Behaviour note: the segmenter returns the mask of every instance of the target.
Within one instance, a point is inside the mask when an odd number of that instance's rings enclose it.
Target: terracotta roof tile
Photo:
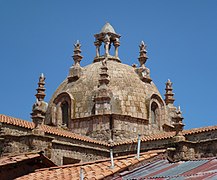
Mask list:
[[[43,169],[37,171],[21,177],[16,179],[21,180],[33,180],[42,179],[40,180],[47,179],[62,179],[66,180],[68,179],[79,180],[80,178],[80,170],[82,167],[83,171],[84,179],[102,179],[113,174],[121,171],[132,165],[134,165],[140,162],[156,156],[160,154],[161,153],[163,153],[167,150],[158,150],[156,151],[150,151],[143,153],[141,153],[140,158],[141,159],[137,159],[136,160],[135,155],[123,156],[115,158],[114,159],[114,163],[115,165],[113,169],[110,168],[111,164],[109,159],[100,160],[91,162],[75,164],[56,167]]]
[[[3,166],[5,166],[11,164],[15,164],[19,162],[31,159],[37,158],[43,155],[39,152],[30,152],[28,153],[19,154],[17,155],[18,154],[14,155],[6,156],[0,158],[0,167]],[[46,158],[45,155],[44,158]]]
[[[175,132],[165,132],[167,133],[163,133],[147,136],[145,136],[141,137],[141,141],[144,142],[149,141],[153,141],[167,139],[172,138],[175,134]],[[209,127],[196,128],[188,130],[183,130],[182,134],[185,135],[189,135],[196,134],[204,132],[212,131],[217,130],[217,126],[207,126]],[[119,145],[128,144],[137,143],[137,138],[129,140],[126,141],[123,141],[115,143],[114,144],[115,146]]]
[[[43,128],[44,132],[50,134],[64,137],[69,138],[76,139],[82,141],[98,144],[108,146],[110,145],[106,143],[101,141],[94,140],[86,136],[79,135],[71,132],[69,131],[64,130],[54,127],[46,125],[42,125],[42,130]],[[0,122],[8,124],[25,128],[29,129],[33,129],[34,127],[34,123],[32,122],[27,121],[12,117],[0,114]]]
[[[22,127],[29,129],[33,129],[34,127],[34,123],[32,122],[30,122],[16,118],[0,114],[0,122],[3,123],[4,123],[17,126]]]
[[[71,132],[54,127],[46,125],[43,125],[42,128],[45,132],[46,133],[59,136],[75,139],[82,141],[98,144],[108,146],[112,146],[108,144],[108,143],[100,141],[94,140],[86,136],[79,135]],[[33,129],[34,127],[34,123],[16,118],[0,114],[0,122],[17,126],[29,129]],[[174,136],[175,132],[167,132],[165,133],[158,134],[147,136],[145,136],[141,137],[141,141],[144,142],[149,141],[153,141],[167,139],[171,138]],[[184,130],[183,133],[183,135],[188,135],[200,133],[210,131],[217,130],[217,126],[207,126],[209,127],[196,128],[188,130]],[[133,139],[117,142],[112,145],[116,146],[126,144],[138,143],[137,142],[137,138]]]

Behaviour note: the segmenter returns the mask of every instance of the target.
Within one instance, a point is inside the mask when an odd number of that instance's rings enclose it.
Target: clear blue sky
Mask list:
[[[0,100],[0,113],[27,120],[31,120],[30,115],[32,105],[35,101],[35,96],[37,85],[38,77],[42,71],[46,77],[46,101],[49,101],[52,94],[61,82],[67,77],[69,68],[73,62],[71,58],[73,51],[73,44],[78,38],[82,44],[82,54],[84,58],[81,63],[83,67],[91,63],[95,55],[94,39],[93,35],[99,32],[106,21],[110,22],[117,32],[122,35],[121,40],[121,45],[119,49],[119,55],[123,63],[129,64],[138,63],[137,59],[139,52],[138,46],[142,39],[147,43],[149,59],[147,65],[151,71],[151,76],[163,96],[166,81],[169,77],[173,83],[175,98],[175,105],[180,105],[183,111],[184,121],[186,125],[186,129],[217,124],[217,32],[217,1],[213,0],[184,0],[180,1],[168,0],[161,1],[154,0],[150,1],[142,0],[138,1],[126,0],[95,1],[49,0],[21,0],[17,1],[7,0],[0,0],[0,79],[1,83]]]

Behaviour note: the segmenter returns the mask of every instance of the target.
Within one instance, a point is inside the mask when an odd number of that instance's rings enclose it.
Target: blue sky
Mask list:
[[[30,115],[32,105],[35,101],[35,96],[39,74],[43,72],[46,77],[46,101],[49,101],[52,94],[61,82],[67,77],[69,68],[73,63],[71,56],[73,52],[73,44],[77,39],[81,41],[83,59],[80,65],[85,66],[91,63],[95,55],[94,39],[93,35],[99,32],[104,24],[108,21],[115,28],[116,32],[122,35],[121,40],[121,45],[119,49],[119,56],[123,63],[131,65],[135,63],[139,64],[137,60],[139,53],[138,46],[143,39],[148,46],[148,54],[149,58],[147,65],[151,71],[151,76],[154,82],[163,96],[166,81],[169,77],[173,83],[175,98],[175,105],[180,105],[183,112],[185,127],[187,129],[191,128],[211,125],[215,125],[217,121],[216,109],[217,95],[217,78],[216,74],[217,64],[217,1],[213,0],[184,0],[180,1],[168,0],[161,1],[154,0],[150,1],[142,0],[134,1],[126,0],[94,1],[48,0],[44,1],[22,0],[18,1],[6,0],[0,0],[0,65],[1,69],[0,74],[1,86],[0,97],[1,101],[0,106],[0,113],[27,120],[31,120]]]

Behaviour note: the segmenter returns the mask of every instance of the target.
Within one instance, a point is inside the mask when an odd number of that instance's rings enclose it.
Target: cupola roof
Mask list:
[[[106,33],[110,32],[116,34],[116,33],[114,29],[111,25],[111,24],[107,22],[103,27],[100,32],[101,33]]]

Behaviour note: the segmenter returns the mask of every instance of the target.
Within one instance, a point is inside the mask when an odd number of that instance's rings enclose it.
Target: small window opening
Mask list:
[[[151,119],[152,123],[156,123],[157,121],[158,113],[157,115],[158,111],[158,106],[156,102],[153,102],[151,106]]]
[[[61,106],[62,112],[62,124],[67,126],[68,128],[68,124],[69,120],[68,121],[69,114],[69,110],[68,112],[69,108],[68,102],[64,101]]]

